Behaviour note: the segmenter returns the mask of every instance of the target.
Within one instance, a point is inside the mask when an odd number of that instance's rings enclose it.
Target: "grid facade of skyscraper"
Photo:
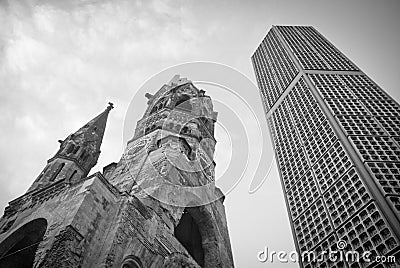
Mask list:
[[[342,251],[372,252],[368,257],[372,262],[358,262],[347,259],[332,261],[322,255],[320,262],[303,261],[302,267],[347,267],[352,268],[363,267],[400,267],[400,105],[393,99],[315,29],[309,26],[273,26],[252,56],[253,65],[273,142],[281,180],[296,247],[298,253],[309,252],[323,255],[326,250],[338,250],[344,247]],[[374,262],[376,256],[394,256],[398,258],[396,263],[391,259],[385,263]]]

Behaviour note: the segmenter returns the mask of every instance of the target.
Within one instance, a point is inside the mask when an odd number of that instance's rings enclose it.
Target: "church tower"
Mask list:
[[[204,91],[196,88],[191,81],[176,76],[153,95],[147,92],[148,106],[119,162],[107,165],[101,173],[88,174],[97,161],[108,115],[113,106],[109,105],[107,109],[76,132],[60,142],[60,149],[47,163],[44,169],[24,195],[10,202],[0,222],[0,267],[121,267],[125,268],[190,267],[234,267],[223,201],[225,197],[215,185],[214,178],[215,163],[213,158],[216,141],[214,137],[214,126],[218,115],[213,109],[212,100]]]
[[[87,176],[92,167],[96,165],[100,152],[100,148],[104,133],[109,112],[113,107],[113,103],[109,103],[109,105],[104,112],[103,112],[86,124],[76,132],[70,135],[63,141],[59,140],[60,148],[56,154],[52,158],[48,160],[47,164],[44,169],[29,189],[28,192],[42,188],[62,178],[68,178],[68,181],[73,182],[81,179]]]

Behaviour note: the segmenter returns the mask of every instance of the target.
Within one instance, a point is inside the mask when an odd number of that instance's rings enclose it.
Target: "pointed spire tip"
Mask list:
[[[110,102],[108,104],[107,110],[110,110],[114,108],[114,104]]]

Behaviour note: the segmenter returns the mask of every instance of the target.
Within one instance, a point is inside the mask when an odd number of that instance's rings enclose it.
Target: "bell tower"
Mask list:
[[[176,75],[170,81],[154,94],[147,93],[148,106],[142,118],[137,123],[136,129],[132,139],[128,142],[126,150],[119,163],[114,166],[112,172],[107,176],[109,181],[120,191],[135,197],[150,212],[154,212],[161,219],[154,228],[159,235],[154,238],[167,246],[169,254],[164,257],[172,262],[179,263],[178,259],[182,258],[182,263],[194,263],[192,267],[233,267],[233,261],[223,201],[225,197],[215,185],[214,177],[215,163],[213,159],[216,141],[214,137],[214,125],[217,119],[217,114],[214,110],[211,98],[205,94],[205,90],[197,89],[191,81]],[[173,265],[164,267],[182,267]]]

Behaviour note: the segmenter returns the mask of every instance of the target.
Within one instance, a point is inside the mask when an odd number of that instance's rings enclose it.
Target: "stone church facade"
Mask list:
[[[155,95],[147,94],[148,107],[142,119],[138,122],[133,138],[128,142],[125,152],[118,163],[111,163],[101,171],[88,176],[91,169],[97,162],[109,112],[113,107],[111,103],[104,111],[77,131],[60,141],[60,147],[57,153],[47,161],[46,166],[25,194],[9,203],[0,222],[0,267],[121,267],[125,268],[172,267],[234,267],[224,205],[224,196],[214,183],[214,164],[213,157],[216,141],[214,137],[214,126],[218,115],[213,109],[211,98],[202,90],[197,89],[189,80],[175,76],[170,82],[162,87]]]

